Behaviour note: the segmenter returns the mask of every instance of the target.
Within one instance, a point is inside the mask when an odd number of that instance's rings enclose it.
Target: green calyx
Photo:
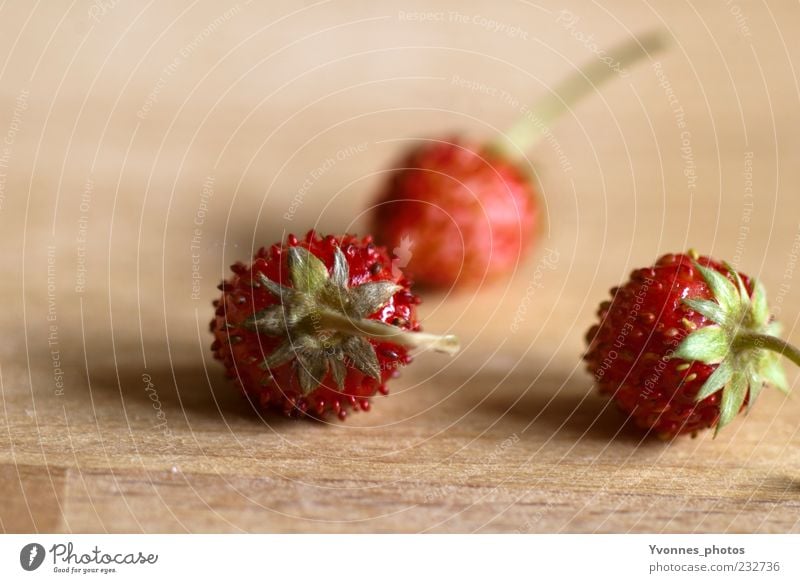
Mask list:
[[[715,323],[698,329],[686,336],[673,355],[688,361],[697,361],[717,367],[702,386],[696,397],[698,402],[721,390],[720,418],[716,427],[716,432],[732,421],[739,411],[749,391],[748,407],[752,406],[764,384],[769,383],[784,392],[788,392],[788,385],[780,360],[781,353],[800,365],[800,352],[779,338],[780,328],[778,323],[771,320],[764,287],[760,282],[754,280],[752,297],[748,292],[737,271],[727,264],[730,280],[715,269],[694,263],[694,267],[701,273],[713,296],[713,300],[690,298],[682,300],[686,306]]]
[[[375,281],[351,287],[348,261],[339,248],[335,248],[333,266],[330,273],[324,263],[306,248],[296,246],[288,248],[288,264],[291,287],[271,280],[259,272],[257,281],[278,299],[278,303],[256,313],[242,323],[245,328],[265,335],[285,338],[259,365],[266,371],[282,366],[294,360],[301,390],[305,395],[319,387],[329,372],[340,390],[344,388],[348,367],[353,367],[377,381],[381,381],[381,367],[374,347],[369,339],[409,346],[429,345],[436,350],[452,353],[458,350],[458,340],[452,336],[439,337],[428,334],[411,332],[368,318],[386,305],[402,287],[391,281]]]

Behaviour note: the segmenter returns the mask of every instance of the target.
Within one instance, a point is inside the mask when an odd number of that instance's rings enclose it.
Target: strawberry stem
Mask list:
[[[326,329],[354,335],[358,335],[381,342],[390,342],[413,348],[422,347],[452,355],[458,352],[460,348],[458,338],[454,335],[437,335],[421,332],[412,332],[371,319],[352,319],[343,314],[328,310],[323,310],[320,314],[320,325]]]
[[[743,348],[767,349],[780,354],[791,360],[795,364],[800,366],[800,350],[787,342],[777,337],[765,334],[745,332],[739,333],[736,337],[736,343]]]
[[[666,46],[666,39],[661,31],[652,31],[642,36],[626,42],[612,49],[602,60],[595,59],[564,79],[522,116],[522,118],[491,146],[513,160],[524,156],[524,152],[546,135],[551,124],[583,98],[593,92],[601,85],[624,69],[646,56],[659,51]]]

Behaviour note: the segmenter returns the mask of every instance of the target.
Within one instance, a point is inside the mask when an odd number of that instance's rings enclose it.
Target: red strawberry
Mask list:
[[[778,338],[778,325],[771,320],[763,286],[728,266],[691,252],[687,255],[665,255],[652,267],[635,270],[626,284],[612,290],[612,302],[602,302],[598,313],[600,322],[589,330],[586,337],[589,346],[584,358],[602,393],[613,398],[621,410],[630,415],[639,426],[666,438],[711,427],[719,429],[728,424],[745,405],[752,405],[765,381],[786,392],[787,382],[778,357],[782,353],[800,363],[800,353]]]
[[[403,249],[403,239],[413,245],[407,269],[415,279],[426,285],[446,288],[456,284],[473,286],[513,271],[529,246],[539,215],[538,204],[532,183],[528,176],[515,162],[481,146],[454,141],[448,142],[430,141],[411,151],[392,176],[387,189],[377,202],[372,226],[382,242],[393,249]]]
[[[409,282],[399,270],[395,270],[385,249],[374,244],[370,236],[360,239],[352,235],[319,237],[311,230],[303,242],[289,234],[286,243],[260,249],[249,267],[239,262],[231,267],[235,275],[220,285],[222,297],[214,302],[216,312],[210,326],[215,338],[212,349],[247,396],[261,407],[277,409],[288,415],[300,414],[321,417],[332,411],[343,419],[350,408],[369,409],[369,398],[379,391],[386,393],[386,381],[398,374],[397,368],[412,361],[407,348],[426,345],[451,354],[459,349],[454,336],[437,337],[420,332],[414,308],[420,301],[410,290]]]
[[[539,202],[530,172],[520,161],[525,151],[540,138],[549,134],[548,125],[583,97],[595,91],[599,84],[623,71],[625,67],[663,46],[661,33],[650,33],[610,51],[602,61],[595,60],[569,77],[533,108],[526,110],[521,120],[493,144],[473,144],[457,139],[431,140],[414,147],[390,175],[388,183],[375,202],[371,227],[378,241],[391,249],[403,250],[413,245],[408,271],[415,280],[430,287],[447,288],[453,286],[476,287],[483,282],[510,275],[532,244],[533,235],[540,220]]]

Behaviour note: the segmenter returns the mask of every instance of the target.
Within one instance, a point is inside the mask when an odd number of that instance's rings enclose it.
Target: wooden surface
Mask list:
[[[800,530],[800,403],[771,391],[715,440],[708,434],[670,444],[644,440],[595,392],[578,359],[597,304],[631,269],[688,246],[730,260],[765,281],[788,338],[799,343],[800,286],[795,281],[800,245],[799,89],[800,9],[795,2],[602,3],[496,2],[469,8],[453,1],[431,10],[429,3],[289,2],[48,2],[47,6],[16,0],[0,6],[0,221],[2,241],[0,385],[0,531],[113,532],[298,531],[594,532],[673,531],[787,532]],[[660,24],[675,39],[672,50],[608,85],[555,123],[553,137],[530,151],[548,221],[536,253],[506,282],[477,293],[426,295],[421,312],[427,329],[459,333],[466,349],[455,358],[422,354],[369,413],[329,425],[257,416],[227,385],[209,352],[210,302],[227,265],[291,230],[364,231],[363,212],[389,164],[414,139],[456,133],[491,138],[513,121],[527,104],[598,49]]]

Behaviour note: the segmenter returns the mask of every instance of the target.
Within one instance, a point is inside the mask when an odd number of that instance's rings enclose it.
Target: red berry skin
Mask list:
[[[712,294],[699,271],[692,264],[692,258],[681,253],[662,256],[653,267],[635,270],[626,284],[611,290],[612,301],[602,303],[598,311],[600,322],[589,330],[586,336],[588,349],[584,356],[588,370],[594,377],[601,394],[611,397],[622,411],[630,416],[639,427],[650,430],[665,439],[715,426],[719,418],[721,393],[717,392],[697,403],[694,398],[706,380],[717,366],[670,357],[684,338],[695,329],[715,324],[681,303],[684,298],[712,299]],[[728,270],[721,264],[707,257],[700,257],[696,260],[701,265],[712,268],[729,278]],[[748,292],[752,292],[752,282],[740,273]]]
[[[478,287],[482,282],[496,280],[512,273],[529,248],[538,222],[539,212],[537,197],[531,179],[516,163],[484,147],[456,140],[447,141],[431,141],[414,148],[391,175],[385,190],[377,200],[372,217],[372,228],[377,240],[392,250],[402,249],[404,238],[411,244],[411,258],[406,269],[414,280],[430,288]]]
[[[393,269],[386,249],[374,244],[371,237],[358,238],[352,235],[319,237],[311,230],[303,241],[289,234],[285,244],[275,244],[257,251],[250,266],[238,263],[230,267],[235,274],[220,285],[222,296],[214,302],[216,313],[209,326],[215,337],[212,347],[213,355],[224,364],[229,378],[233,379],[248,399],[263,410],[272,409],[289,416],[306,416],[323,418],[332,413],[344,420],[348,410],[359,409],[366,411],[370,409],[370,398],[378,392],[387,393],[386,382],[398,374],[398,368],[412,361],[406,347],[391,343],[368,340],[375,347],[381,372],[381,382],[364,374],[354,367],[348,366],[343,390],[338,390],[330,371],[318,388],[303,396],[296,374],[296,360],[265,371],[258,365],[285,339],[261,335],[244,327],[243,322],[257,312],[278,303],[278,299],[261,286],[253,287],[259,272],[274,281],[291,286],[287,262],[289,246],[304,246],[332,270],[334,249],[339,246],[347,259],[351,285],[384,280],[393,281],[402,287],[387,304],[370,318],[408,330],[420,329],[416,316],[416,306],[420,301],[410,290],[410,281]]]

